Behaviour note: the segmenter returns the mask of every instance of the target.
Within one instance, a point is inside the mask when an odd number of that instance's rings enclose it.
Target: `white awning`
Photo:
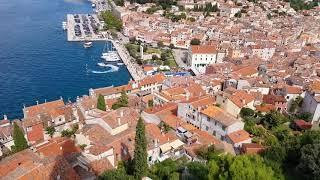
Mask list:
[[[184,143],[178,139],[170,143],[172,148],[175,149],[179,148],[179,147],[184,145]]]
[[[160,148],[162,152],[163,153],[167,152],[171,150],[171,144],[169,143],[167,143],[162,145],[161,144]]]

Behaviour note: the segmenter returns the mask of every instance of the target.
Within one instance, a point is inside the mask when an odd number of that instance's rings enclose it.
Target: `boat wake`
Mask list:
[[[91,71],[92,73],[99,74],[103,74],[108,73],[115,72],[119,70],[119,67],[109,64],[105,64],[107,65],[103,65],[103,67],[109,67],[110,69],[106,71],[94,71],[96,70]]]

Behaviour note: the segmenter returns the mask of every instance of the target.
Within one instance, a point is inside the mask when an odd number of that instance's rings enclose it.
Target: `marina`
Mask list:
[[[105,62],[100,59],[106,41],[92,41],[92,47],[87,48],[82,47],[86,41],[72,42],[67,42],[67,32],[63,30],[62,22],[66,20],[66,14],[88,14],[92,13],[91,3],[87,1],[80,2],[76,1],[24,0],[25,1],[14,0],[10,1],[2,1],[0,8],[0,20],[5,24],[5,28],[0,28],[0,43],[1,47],[0,56],[0,114],[6,114],[10,119],[19,118],[23,115],[21,110],[24,104],[25,106],[36,104],[36,101],[43,102],[57,99],[61,97],[66,101],[75,101],[76,97],[88,93],[88,89],[127,84],[131,77],[125,65],[119,66],[116,63],[112,64],[119,68],[103,67],[96,66],[100,62]],[[107,73],[101,74],[95,73],[95,71],[108,71]],[[20,13],[25,14],[22,17]],[[20,10],[18,14],[17,9]]]

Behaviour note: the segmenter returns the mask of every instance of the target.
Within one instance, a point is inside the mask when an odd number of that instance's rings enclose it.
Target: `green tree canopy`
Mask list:
[[[115,109],[113,110],[123,107],[127,107],[129,102],[128,98],[129,100],[128,96],[124,90],[123,92],[122,90],[121,95],[117,102],[112,105],[112,109]]]
[[[301,152],[301,157],[300,162],[298,166],[298,168],[304,175],[307,179],[316,179],[320,177],[320,143],[316,143],[318,144],[308,144],[302,147]]]
[[[255,114],[254,110],[253,110],[249,108],[244,108],[246,107],[242,108],[240,112],[240,116],[243,118],[247,116],[253,116]]]
[[[230,175],[231,179],[238,180],[242,180],[244,179],[249,180],[253,180],[260,179],[269,180],[274,179],[274,173],[272,169],[266,165],[261,157],[254,155],[256,156],[245,156],[241,155],[243,156],[237,156],[232,163],[229,170]]]
[[[133,166],[133,173],[135,177],[135,178],[140,179],[146,175],[148,166],[147,161],[147,142],[145,134],[145,125],[142,118],[139,118],[136,128],[135,145],[134,153]]]
[[[28,148],[28,144],[26,138],[25,140],[24,134],[20,127],[18,126],[16,122],[14,122],[13,136],[14,144],[13,150],[14,152],[18,152],[23,150],[27,148]]]
[[[97,108],[103,111],[106,111],[106,107],[105,100],[103,95],[99,94],[97,102]]]
[[[55,132],[56,131],[54,126],[48,126],[46,129],[46,133],[52,138]]]
[[[200,45],[201,41],[198,39],[195,38],[191,40],[190,44],[193,45]]]
[[[280,125],[288,121],[288,118],[279,112],[277,111],[272,111],[265,115],[262,119],[262,123],[267,129],[271,129],[272,128]]]
[[[113,29],[119,31],[122,29],[122,21],[115,16],[113,15],[111,11],[104,11],[106,12],[102,12],[102,15],[101,13],[103,20],[104,20],[106,29],[111,30]]]

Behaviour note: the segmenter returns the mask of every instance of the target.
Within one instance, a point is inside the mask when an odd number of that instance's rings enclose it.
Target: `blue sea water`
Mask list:
[[[93,73],[90,71],[105,71],[109,70],[102,67],[98,67],[97,63],[102,61],[100,57],[105,45],[105,42],[94,42],[92,48],[84,49],[82,43],[74,42],[67,42],[66,33],[62,29],[62,23],[66,18],[66,14],[79,13],[92,13],[91,4],[85,0],[0,0],[0,118],[4,113],[10,118],[21,118],[23,103],[27,106],[35,104],[36,101],[43,102],[58,99],[61,95],[65,100],[69,99],[73,100],[79,95],[88,94],[88,89],[128,83],[130,76],[125,66],[121,66],[117,72],[101,73]]]

